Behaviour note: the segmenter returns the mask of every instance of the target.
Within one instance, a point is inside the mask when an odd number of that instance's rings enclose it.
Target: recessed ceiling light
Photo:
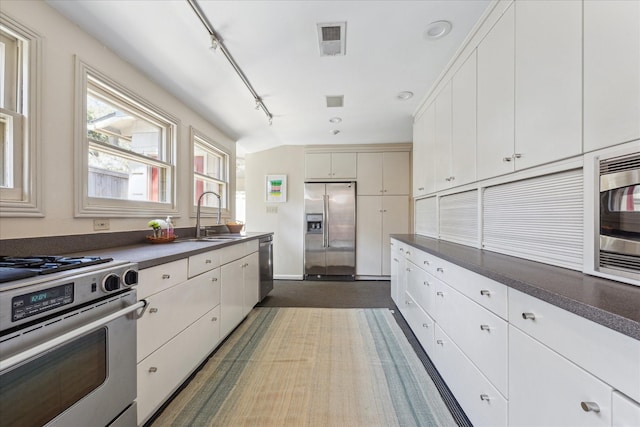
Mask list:
[[[441,21],[436,21],[429,24],[423,34],[424,38],[428,40],[433,40],[441,38],[445,36],[450,32],[452,28],[452,24],[448,21],[443,20]]]
[[[397,98],[400,100],[407,100],[413,97],[413,92],[407,91],[403,91],[399,93],[398,92]]]
[[[335,130],[331,130],[330,132],[332,135],[336,135],[340,133],[340,130],[334,129]]]
[[[336,123],[341,123],[342,121],[343,120],[339,117],[333,117],[329,119],[329,123],[330,122],[335,124]]]

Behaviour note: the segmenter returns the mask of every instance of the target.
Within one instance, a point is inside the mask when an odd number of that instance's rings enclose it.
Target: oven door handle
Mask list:
[[[4,360],[0,361],[0,372],[4,371],[33,357],[48,351],[60,345],[75,339],[87,333],[100,328],[114,320],[146,306],[147,304],[146,300],[142,300],[136,303],[97,320],[72,330],[64,334],[29,349],[23,352],[10,357]]]

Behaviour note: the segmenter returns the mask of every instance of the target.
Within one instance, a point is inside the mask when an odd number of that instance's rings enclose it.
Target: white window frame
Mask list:
[[[225,207],[221,210],[221,217],[224,219],[230,219],[231,215],[230,205],[231,201],[231,197],[230,193],[231,189],[230,175],[231,155],[229,151],[204,134],[191,126],[190,138],[191,152],[191,173],[192,177],[190,186],[191,188],[191,199],[193,202],[191,216],[195,218],[197,205],[195,198],[195,187],[196,177],[204,180],[223,184],[226,188],[224,201],[222,202]],[[203,149],[216,155],[224,157],[224,176],[222,180],[195,172],[194,162],[196,145]],[[201,217],[216,217],[218,212],[216,207],[201,206]]]
[[[21,41],[18,72],[16,85],[21,92],[17,100],[17,111],[6,109],[0,109],[0,119],[4,124],[4,128],[12,138],[10,153],[13,161],[10,168],[12,188],[0,188],[0,217],[43,217],[42,192],[41,167],[41,124],[40,120],[42,84],[42,38],[36,33],[0,11],[0,25],[4,31]]]
[[[180,125],[179,120],[124,87],[94,68],[85,63],[76,57],[76,105],[75,118],[76,122],[75,131],[75,175],[76,179],[75,190],[75,217],[84,217],[106,216],[115,217],[147,217],[153,215],[174,215],[178,213],[176,199],[177,178],[176,173],[176,147]],[[97,86],[103,94],[107,93],[114,98],[116,104],[121,104],[132,110],[141,112],[143,116],[153,117],[155,121],[162,123],[166,130],[166,138],[164,142],[164,160],[150,161],[169,169],[170,181],[167,185],[167,192],[170,194],[166,202],[154,202],[88,197],[88,176],[89,172],[88,157],[90,145],[87,139],[87,91],[90,86]],[[117,147],[113,147],[113,151],[120,155],[127,154],[121,151]]]

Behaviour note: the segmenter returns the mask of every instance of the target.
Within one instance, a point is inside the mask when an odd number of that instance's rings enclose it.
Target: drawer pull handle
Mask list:
[[[163,274],[162,277],[162,279],[170,279],[171,276],[168,274]]]
[[[513,160],[512,157],[503,157],[503,162],[511,162]]]
[[[489,325],[480,325],[480,329],[484,331],[489,331],[491,329]]]
[[[404,249],[402,248],[400,248],[400,252],[404,252]]]
[[[488,290],[481,290],[480,293],[483,296],[490,296],[490,291]]]
[[[437,267],[436,271],[440,272],[441,273],[445,272],[443,271],[445,270],[441,267]]]
[[[427,260],[426,259],[423,263],[423,264],[428,265],[430,265],[430,262]]]
[[[526,319],[535,320],[535,314],[533,313],[527,312],[523,312],[522,314],[522,318],[526,320]]]
[[[486,402],[490,401],[491,397],[490,399],[489,395],[485,394],[481,394],[480,397],[481,400],[484,401],[488,401]]]
[[[442,346],[444,345],[444,341],[442,340],[437,340],[436,343]]]
[[[444,293],[440,291],[439,291],[435,293],[437,294],[436,295],[443,297],[444,297]]]
[[[406,301],[406,305],[408,306],[412,304],[412,301],[408,300],[410,301]]]
[[[419,191],[423,191],[424,189],[424,187],[419,187],[418,189]]]
[[[430,283],[428,281],[424,281],[423,284],[427,286],[430,286]]]
[[[217,282],[218,280],[218,278],[216,277],[214,277],[212,278],[211,279],[212,282]]]
[[[406,255],[410,255],[410,251],[408,251],[407,250]]]
[[[392,259],[396,262],[399,262],[397,258]]]
[[[425,328],[428,328],[430,326],[426,323],[424,323],[421,325]]]
[[[157,367],[150,367],[148,371],[148,372],[153,373],[157,372]]]
[[[212,317],[211,321],[215,321],[214,322],[218,320],[217,317]]]
[[[206,259],[205,262],[205,264],[211,264],[212,262],[212,260],[210,259]]]
[[[412,270],[410,268],[406,268],[406,271],[409,272]]]
[[[149,311],[149,313],[157,313],[158,311],[158,309],[156,308],[150,308]]]
[[[582,401],[581,404],[582,409],[586,412],[596,412],[596,413],[600,412],[600,409],[598,404],[594,402],[586,402]]]

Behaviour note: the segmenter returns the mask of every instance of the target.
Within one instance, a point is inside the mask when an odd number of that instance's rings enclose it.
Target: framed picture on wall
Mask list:
[[[285,175],[266,175],[266,202],[270,202],[279,203],[286,202],[287,190],[287,184],[286,186],[287,176]]]

